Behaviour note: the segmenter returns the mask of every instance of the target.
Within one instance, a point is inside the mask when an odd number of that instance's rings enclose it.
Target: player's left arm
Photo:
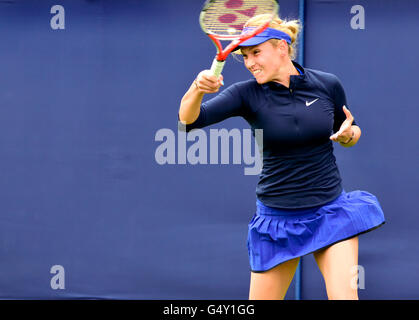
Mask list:
[[[335,103],[335,111],[334,120],[333,133],[330,137],[331,140],[337,142],[342,146],[347,147],[352,147],[357,143],[360,138],[361,134],[361,130],[357,123],[355,122],[354,117],[350,111],[346,106],[347,105],[346,96],[344,89],[340,81],[336,76],[332,76],[330,80],[331,80],[332,93],[332,97]]]

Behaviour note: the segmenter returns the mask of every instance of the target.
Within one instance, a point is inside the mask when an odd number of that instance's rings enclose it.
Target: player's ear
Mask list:
[[[273,46],[275,50],[282,52],[284,50],[282,41],[284,40],[276,39],[271,39],[270,41],[272,46]]]
[[[281,39],[282,40],[278,40],[277,47],[278,50],[280,55],[283,56],[288,56],[289,54],[289,49],[288,44],[285,40]]]
[[[281,51],[281,52],[285,52],[288,53],[288,45],[286,41],[282,39],[278,41],[278,47],[280,47]]]

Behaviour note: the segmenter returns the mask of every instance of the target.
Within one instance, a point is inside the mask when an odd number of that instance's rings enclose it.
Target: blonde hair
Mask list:
[[[268,27],[276,29],[281,31],[287,34],[291,37],[291,44],[288,45],[288,52],[291,59],[294,59],[296,54],[296,47],[298,35],[301,28],[301,24],[300,24],[299,20],[282,20],[277,15],[270,23]],[[261,25],[265,23],[272,17],[268,14],[262,14],[253,17],[247,21],[244,27],[256,27]],[[267,41],[270,41],[275,47],[280,40],[278,39],[271,39]],[[240,54],[239,50],[234,53]]]

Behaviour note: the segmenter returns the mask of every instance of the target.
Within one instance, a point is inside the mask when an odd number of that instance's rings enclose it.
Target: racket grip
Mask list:
[[[219,61],[215,58],[213,61],[211,68],[212,69],[210,69],[213,74],[214,75],[218,78],[220,75],[223,69],[225,63],[225,59],[224,61]]]

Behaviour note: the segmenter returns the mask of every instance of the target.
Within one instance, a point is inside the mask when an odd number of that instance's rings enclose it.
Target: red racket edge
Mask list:
[[[223,36],[216,36],[211,34],[207,34],[209,37],[214,43],[218,50],[216,58],[217,58],[217,61],[225,61],[230,53],[242,43],[247,40],[253,37],[267,29],[271,21],[268,21],[253,31],[253,32],[242,35],[241,37],[237,39],[232,41],[224,50],[222,50],[222,46],[220,40],[223,40]]]

